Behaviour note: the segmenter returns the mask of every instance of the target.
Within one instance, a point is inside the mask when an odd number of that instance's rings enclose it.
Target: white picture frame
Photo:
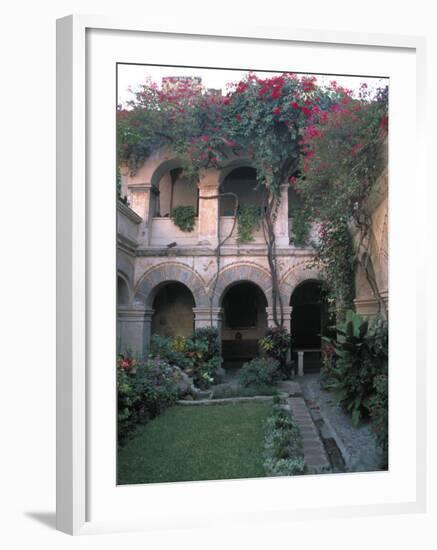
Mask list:
[[[424,304],[425,257],[417,236],[425,223],[416,210],[411,213],[410,235],[399,225],[401,209],[406,207],[406,193],[395,196],[391,203],[391,226],[397,237],[390,242],[395,258],[401,241],[412,247],[410,272],[399,274],[400,283],[392,277],[390,283],[393,312],[401,312],[403,307],[414,322],[415,334],[407,356],[414,361],[411,421],[405,428],[411,436],[405,454],[409,456],[408,469],[410,482],[406,481],[402,498],[394,490],[395,476],[391,485],[379,477],[382,494],[374,503],[371,498],[358,497],[316,505],[306,502],[300,506],[284,497],[293,482],[297,493],[308,485],[308,492],[321,483],[327,492],[337,485],[339,494],[348,483],[358,483],[351,493],[364,484],[371,486],[373,474],[348,474],[350,482],[343,476],[304,476],[312,479],[243,480],[220,482],[199,482],[188,484],[164,484],[146,488],[156,504],[153,510],[144,507],[138,512],[138,500],[131,500],[138,513],[117,516],[117,505],[95,514],[89,511],[101,501],[115,499],[126,505],[134,494],[144,493],[145,487],[118,488],[118,494],[106,493],[96,481],[95,437],[106,438],[101,450],[115,437],[115,415],[101,435],[102,420],[93,408],[96,397],[95,375],[98,370],[95,359],[96,348],[109,334],[93,329],[98,318],[95,265],[96,238],[104,267],[110,265],[115,256],[115,232],[99,230],[96,224],[97,194],[101,192],[102,224],[107,230],[115,220],[104,208],[110,204],[111,196],[94,185],[94,157],[95,123],[91,132],[89,126],[93,113],[92,89],[94,61],[90,58],[104,44],[91,38],[94,31],[114,42],[116,35],[126,42],[149,36],[163,44],[169,40],[219,41],[242,51],[250,47],[259,49],[297,47],[326,48],[330,51],[355,51],[389,53],[409,61],[403,65],[407,79],[412,77],[416,95],[406,114],[417,148],[411,148],[411,167],[401,170],[401,144],[391,137],[390,146],[396,154],[390,156],[390,177],[412,178],[415,184],[411,192],[417,200],[425,194],[423,131],[424,117],[425,40],[421,37],[328,32],[297,29],[236,27],[225,29],[194,25],[182,28],[167,23],[161,26],[118,18],[74,15],[58,20],[57,26],[57,529],[70,534],[80,534],[131,529],[150,529],[174,524],[207,525],[215,519],[200,514],[206,497],[213,511],[229,497],[245,506],[244,513],[238,514],[230,508],[226,519],[236,521],[340,516],[424,511],[426,499],[425,435],[426,431]],[[416,281],[414,298],[402,305],[395,300],[413,271]],[[191,507],[199,511],[198,517],[191,520],[176,514],[176,505],[186,502],[188,492]],[[109,377],[107,385],[102,379],[101,393],[107,396],[106,405],[110,411],[115,401]],[[406,99],[400,97],[391,104],[390,122],[403,124],[393,116]],[[395,411],[401,411],[401,399],[405,397],[405,384],[401,394],[389,394]],[[135,61],[132,41],[118,61]],[[115,86],[103,103],[115,105]],[[102,287],[107,292],[116,291],[112,280]],[[113,134],[101,148],[110,147],[116,140]],[[171,51],[163,47],[161,58],[169,58]],[[169,499],[175,502],[175,509],[162,505]],[[377,74],[395,79],[399,67],[390,74]],[[115,165],[109,157],[108,164],[109,177]],[[184,65],[196,65],[187,54]],[[391,273],[403,265],[391,264]],[[399,340],[400,331],[390,333]],[[108,51],[108,67],[113,62]],[[318,72],[309,66],[307,72]],[[270,498],[277,498],[273,506]]]

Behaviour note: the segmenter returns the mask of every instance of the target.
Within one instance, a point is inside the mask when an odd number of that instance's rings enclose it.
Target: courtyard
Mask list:
[[[388,465],[388,83],[357,80],[352,88],[312,75],[248,73],[218,90],[203,84],[201,76],[170,76],[140,84],[129,101],[121,100],[117,110],[117,320],[118,476],[121,484],[386,470]]]

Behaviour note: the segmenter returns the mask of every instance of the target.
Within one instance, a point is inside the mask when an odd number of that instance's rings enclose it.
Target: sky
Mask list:
[[[203,69],[188,67],[168,67],[144,65],[136,65],[118,64],[118,103],[124,105],[128,100],[133,98],[132,93],[128,91],[129,86],[134,90],[149,77],[160,85],[162,77],[171,76],[200,76],[202,79],[202,84],[208,88],[221,88],[223,93],[226,94],[226,83],[233,82],[241,80],[249,71],[230,70],[224,69]],[[332,75],[326,76],[318,75],[317,80],[318,84],[327,85],[334,79],[339,85],[352,90],[358,90],[361,83],[366,83],[369,89],[373,90],[380,86],[388,83],[388,79],[354,76],[340,76]],[[273,76],[279,73],[258,72],[253,71],[264,78]]]

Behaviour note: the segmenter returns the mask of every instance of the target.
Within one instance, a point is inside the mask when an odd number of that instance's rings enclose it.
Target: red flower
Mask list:
[[[291,107],[296,109],[297,108],[299,107],[298,103],[295,101],[294,100],[291,104]]]
[[[277,99],[281,96],[282,86],[278,86],[274,87],[272,92],[271,97],[273,99]]]
[[[275,107],[274,111],[273,109],[273,114],[278,115],[280,115],[281,111],[282,110],[278,107]]]
[[[236,120],[240,122],[242,119],[241,115],[239,114],[238,114],[235,116]]]

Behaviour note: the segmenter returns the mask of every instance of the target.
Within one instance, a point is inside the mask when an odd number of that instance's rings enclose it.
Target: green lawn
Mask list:
[[[271,403],[249,403],[209,406],[174,406],[139,430],[135,438],[129,441],[118,453],[118,484],[165,482],[260,477],[265,475],[262,465],[263,455],[264,423],[271,410]]]

